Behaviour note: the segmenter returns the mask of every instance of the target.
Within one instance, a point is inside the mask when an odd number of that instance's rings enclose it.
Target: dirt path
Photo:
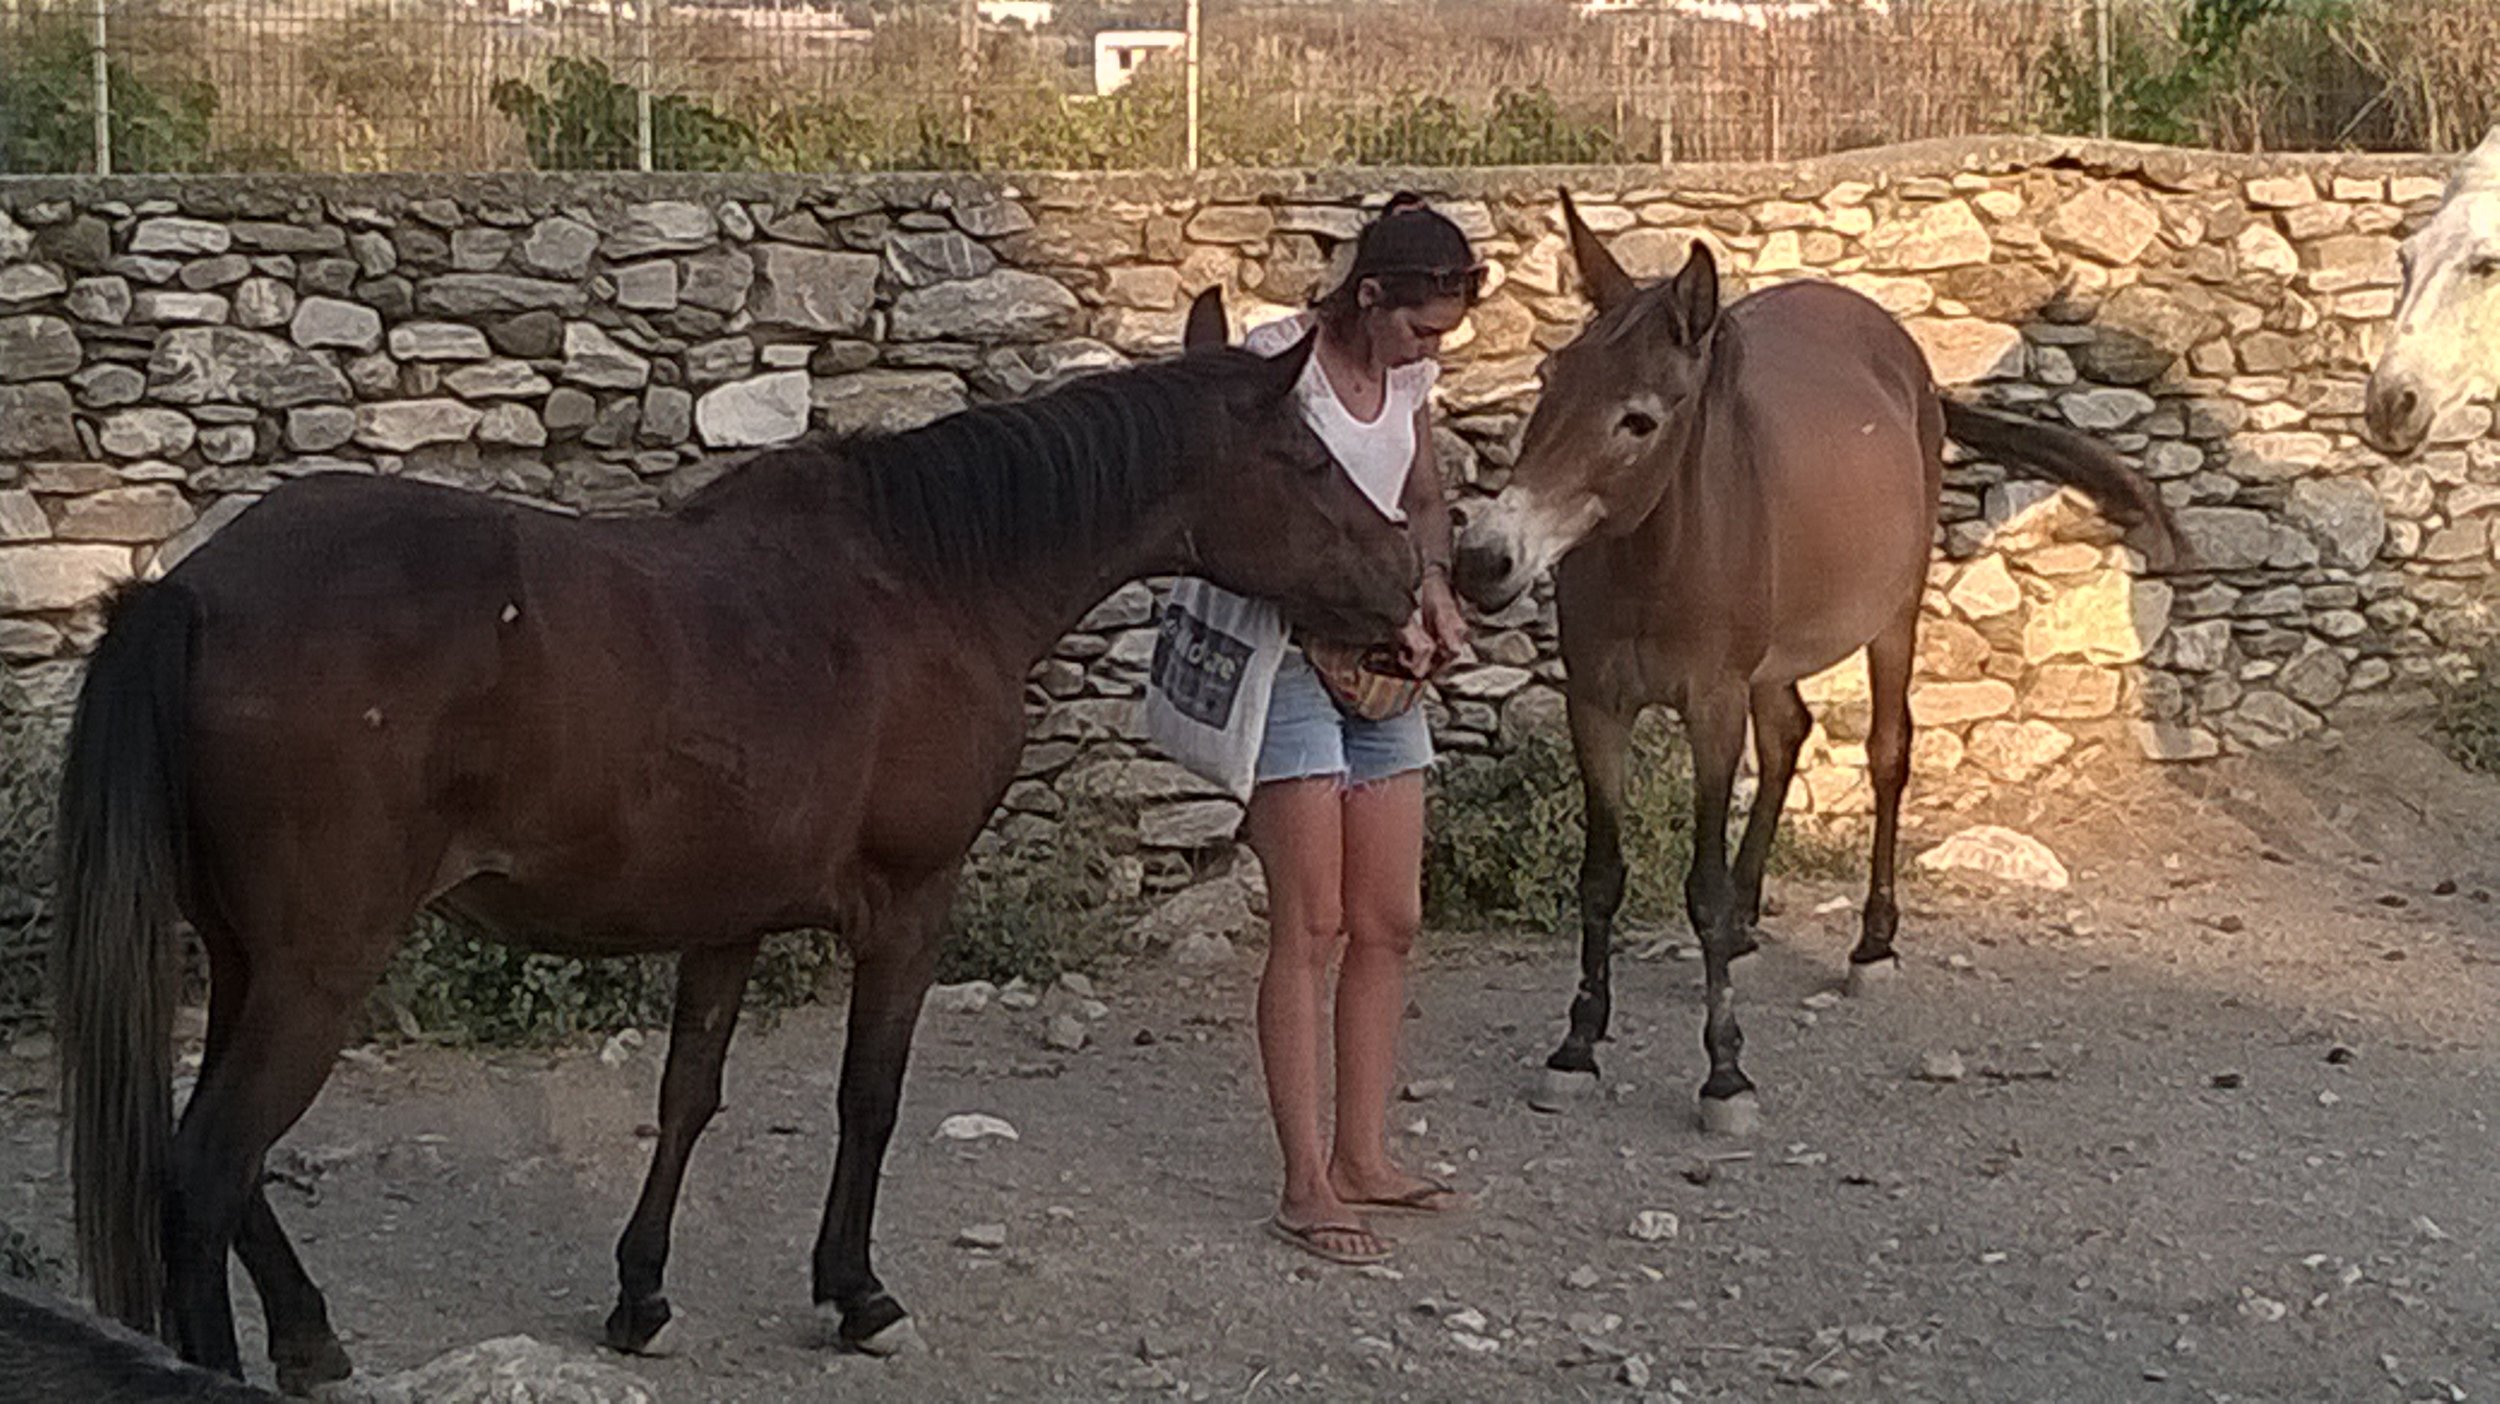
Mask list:
[[[1571,962],[1559,940],[1443,941],[1418,978],[1408,1074],[1452,1085],[1398,1111],[1403,1151],[1484,1191],[1467,1223],[1404,1227],[1393,1272],[1324,1269],[1259,1235],[1275,1172],[1247,1028],[1251,965],[1199,979],[1144,965],[1099,981],[1112,1014],[1072,1056],[1043,1048],[1040,1011],[933,1014],[924,1022],[881,1211],[880,1271],[919,1317],[930,1351],[890,1363],[827,1354],[806,1311],[806,1262],[830,1166],[836,1014],[808,1010],[737,1046],[726,1108],[696,1155],[669,1281],[690,1336],[678,1359],[635,1364],[671,1400],[1096,1398],[1143,1390],[1200,1398],[1773,1398],[1788,1388],[1883,1400],[2470,1400],[2500,1395],[2500,904],[2500,793],[2398,732],[2319,751],[2023,801],[2010,813],[2077,868],[2072,892],[2023,897],[1922,883],[1910,890],[1908,978],[1880,1002],[1830,1001],[1853,928],[1844,884],[1789,883],[1766,951],[1738,967],[1748,1069],[1762,1086],[1769,1127],[1740,1160],[1694,1131],[1700,965],[1673,952],[1622,964],[1606,1095],[1565,1118],[1531,1114],[1521,1097],[1560,1026]],[[588,1349],[612,1294],[611,1250],[643,1172],[659,1059],[655,1039],[630,1057],[360,1053],[280,1155],[296,1183],[277,1197],[362,1364],[395,1369],[482,1337],[522,1332]],[[38,1066],[11,1061],[0,1116],[0,1214],[58,1248],[64,1207]],[[970,1110],[1007,1117],[1020,1141],[933,1141],[940,1119]],[[1673,1234],[1644,1242],[1630,1226],[1651,1209],[1674,1215]],[[955,1246],[970,1225],[1004,1225],[1003,1250]],[[1922,1061],[1952,1051],[1961,1081],[1922,1081]]]

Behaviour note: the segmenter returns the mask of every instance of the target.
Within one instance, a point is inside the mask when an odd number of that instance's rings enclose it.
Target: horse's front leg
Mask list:
[[[871,915],[855,941],[854,980],[838,1095],[839,1128],[835,1167],[813,1259],[813,1297],[819,1313],[838,1317],[838,1343],[869,1354],[892,1354],[911,1345],[917,1336],[907,1313],[877,1278],[870,1264],[870,1240],[881,1165],[895,1125],[913,1031],[935,968],[938,942],[954,886],[952,869],[890,899]]]
[[[679,957],[673,1019],[660,1099],[660,1132],[639,1203],[616,1248],[620,1279],[620,1301],[606,1323],[606,1344],[622,1352],[664,1354],[672,1311],[662,1289],[673,1217],[690,1151],[720,1105],[723,1067],[758,944],[749,940],[735,945],[689,949]]]

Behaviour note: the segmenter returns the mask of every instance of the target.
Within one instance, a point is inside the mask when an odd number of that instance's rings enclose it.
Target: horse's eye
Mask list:
[[[1619,423],[1619,428],[1637,438],[1645,438],[1658,430],[1657,418],[1638,409],[1625,412]]]
[[[2486,278],[2500,277],[2500,254],[2482,254],[2470,260],[2467,266],[2468,272],[2473,276]]]

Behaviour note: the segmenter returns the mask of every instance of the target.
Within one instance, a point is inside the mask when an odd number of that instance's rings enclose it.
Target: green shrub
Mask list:
[[[0,1038],[18,1027],[38,1024],[49,1018],[50,999],[47,975],[50,899],[54,884],[52,831],[65,743],[60,723],[43,717],[0,712]]]
[[[1081,801],[1072,805],[1046,840],[1031,841],[971,865],[958,892],[950,932],[940,957],[940,981],[1025,979],[1045,983],[1063,970],[1084,968],[1110,952],[1119,934],[1139,912],[1140,899],[1123,896],[1116,872],[1121,857],[1112,846],[1113,837],[1134,835],[1137,820],[1132,806],[1104,801]]]
[[[426,913],[386,974],[375,997],[385,1027],[395,1025],[402,1034],[448,1043],[498,1045],[555,1043],[626,1027],[666,1026],[673,1003],[675,958],[669,954],[584,960],[523,950],[434,913]],[[769,938],[748,983],[746,1009],[769,1011],[807,1003],[836,962],[833,941],[822,933],[796,932]]]
[[[523,950],[428,912],[386,974],[375,997],[376,1025],[414,1037],[455,1044],[524,1045],[558,1043],[623,1028],[666,1026],[673,1002],[675,957],[662,955],[584,960]],[[1111,836],[1134,833],[1135,815],[1104,802],[1076,805],[1050,836],[972,863],[960,885],[953,920],[940,952],[940,980],[1026,978],[1040,983],[1101,958],[1134,913],[1131,902],[1117,899]],[[747,990],[747,1009],[766,1012],[807,1003],[834,984],[840,958],[835,937],[800,931],[768,939]]]
[[[2257,133],[2242,129],[2257,124],[2282,90],[2302,87],[2304,77],[2278,68],[2285,61],[2302,58],[2302,44],[2348,16],[2343,0],[2187,0],[2182,4],[2114,6],[2110,18],[2110,135],[2116,139],[2177,144],[2243,144]],[[2097,130],[2100,86],[2096,39],[2087,29],[2079,40],[2060,39],[2044,57],[2044,122],[2054,130],[2087,134]],[[2308,55],[2300,66],[2314,76],[2316,56]],[[2302,24],[2275,25],[2286,18]]]
[[[505,78],[491,90],[494,106],[520,124],[532,165],[541,170],[626,170],[638,166],[638,89],[615,79],[603,62],[559,56],[550,60],[543,86]],[[758,140],[753,128],[693,99],[671,93],[651,96],[653,169],[677,171],[726,171],[752,169],[757,163]]]
[[[92,169],[94,111],[90,40],[82,7],[77,13],[65,9],[38,11],[12,27],[12,46],[0,52],[0,173],[66,173]],[[209,169],[221,164],[210,127],[220,105],[217,87],[203,79],[154,74],[142,79],[122,56],[108,57],[109,125],[115,169],[122,171],[175,172]],[[265,166],[274,153],[255,152],[252,160]]]
[[[1562,735],[1540,731],[1504,755],[1455,757],[1436,771],[1428,813],[1425,886],[1428,920],[1442,927],[1483,928],[1514,925],[1557,930],[1576,920],[1578,878],[1585,832],[1580,781],[1569,743]],[[1691,858],[1690,758],[1680,733],[1655,713],[1636,729],[1621,841],[1628,878],[1622,920],[1681,923],[1684,877]],[[1771,860],[1771,872],[1821,876],[1854,873],[1863,860],[1857,846],[1798,822],[1793,814],[1782,824]],[[1745,816],[1731,815],[1731,844]]]
[[[1385,103],[1341,115],[1336,158],[1357,165],[1475,166],[1592,163],[1618,159],[1621,153],[1614,133],[1602,124],[1571,116],[1545,89],[1500,90],[1491,108],[1477,114],[1440,95],[1398,94]]]
[[[48,1291],[61,1292],[69,1282],[68,1265],[47,1251],[29,1235],[4,1222],[0,1222],[0,1276],[28,1282]]]
[[[2446,751],[2463,767],[2482,774],[2500,774],[2500,650],[2487,650],[2469,675],[2443,683],[2438,690],[2436,724]]]

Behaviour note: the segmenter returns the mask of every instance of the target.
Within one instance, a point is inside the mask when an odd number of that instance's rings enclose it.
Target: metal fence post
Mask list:
[[[1201,0],[1188,0],[1185,19],[1185,104],[1186,110],[1185,169],[1195,172],[1200,165]]]
[[[94,0],[91,40],[91,73],[93,120],[92,138],[94,171],[98,175],[111,175],[114,169],[111,132],[107,10],[108,0]]]
[[[968,149],[974,141],[976,94],[979,81],[979,17],[977,0],[959,0],[958,13],[958,80],[961,140]]]
[[[2110,21],[2110,0],[2094,0],[2096,30],[2097,137],[2107,141],[2112,135],[2112,45]]]
[[[1675,138],[1673,69],[1670,49],[1671,21],[1667,7],[1662,1],[1654,7],[1653,65],[1657,80],[1659,165],[1670,166],[1675,163]]]
[[[637,35],[636,129],[637,170],[647,173],[655,169],[655,150],[652,90],[654,79],[652,51],[652,12],[659,0],[636,0]]]

